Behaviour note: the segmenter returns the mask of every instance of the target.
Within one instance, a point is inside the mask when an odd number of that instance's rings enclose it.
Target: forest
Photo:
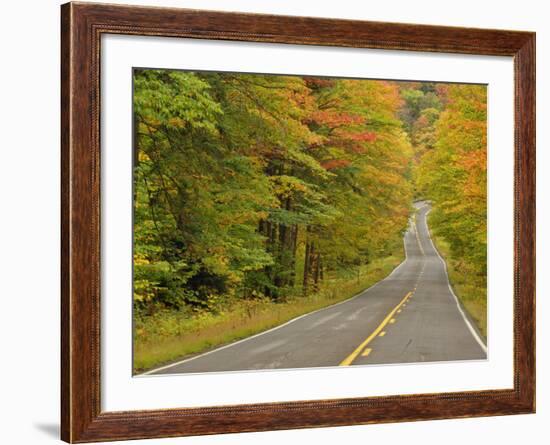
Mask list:
[[[135,69],[134,80],[134,367],[137,371],[263,330],[296,316],[349,297],[385,276],[404,259],[403,238],[416,199],[429,199],[435,207],[429,220],[437,246],[448,260],[451,280],[483,330],[486,295],[486,86],[471,85],[292,76]]]

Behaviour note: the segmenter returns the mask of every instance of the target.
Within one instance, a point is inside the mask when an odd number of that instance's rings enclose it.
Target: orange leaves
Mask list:
[[[424,127],[429,124],[428,118],[424,115],[421,115],[417,120],[415,123],[415,126],[420,127]]]
[[[316,123],[320,125],[325,125],[330,128],[334,128],[342,126],[365,123],[365,118],[357,114],[353,114],[339,111],[334,111],[317,111],[311,114],[311,121]]]
[[[486,171],[487,166],[486,151],[485,146],[483,149],[466,154],[463,158],[459,160],[460,165],[461,165],[467,170],[477,170]]]
[[[331,132],[331,142],[339,140],[356,142],[360,143],[369,142],[373,142],[377,140],[377,135],[375,132],[366,130],[359,131],[346,128],[338,128]]]
[[[355,133],[350,133],[346,135],[347,138],[353,141],[360,142],[372,142],[376,141],[377,136],[376,133],[369,131],[363,131],[365,132]]]
[[[321,163],[322,167],[329,171],[332,170],[349,166],[351,163],[351,161],[344,159],[331,159],[333,160],[326,161]]]
[[[486,264],[487,178],[487,117],[486,113],[487,97],[487,88],[481,85],[449,84],[435,87],[444,107],[435,126],[435,144],[422,156],[419,168],[418,184],[423,193],[435,203],[433,227],[449,244],[453,255],[465,263],[480,276],[485,275]]]
[[[456,162],[467,172],[467,176],[464,182],[464,195],[471,199],[486,200],[486,192],[487,188],[486,184],[487,154],[485,147],[483,149],[463,154],[463,156]]]
[[[328,141],[331,145],[338,146],[346,150],[352,154],[361,154],[367,152],[366,144],[374,142],[377,140],[377,134],[370,131],[352,132],[346,129],[335,129]]]
[[[332,79],[328,78],[307,77],[303,77],[305,82],[308,87],[313,89],[318,88],[326,88],[334,86],[334,85],[336,81]]]

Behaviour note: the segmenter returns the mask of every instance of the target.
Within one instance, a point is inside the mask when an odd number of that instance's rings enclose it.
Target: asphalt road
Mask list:
[[[388,277],[349,300],[299,317],[271,330],[152,371],[145,374],[169,374],[202,372],[337,366],[485,359],[487,354],[484,342],[458,302],[449,285],[445,263],[438,254],[430,238],[426,220],[430,205],[421,202],[416,204],[418,209],[415,220],[411,221],[404,238],[406,258]]]

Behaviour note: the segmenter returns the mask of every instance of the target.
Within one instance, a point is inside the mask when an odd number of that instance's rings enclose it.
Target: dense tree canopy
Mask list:
[[[140,311],[150,311],[158,307],[184,307],[214,308],[222,301],[252,299],[265,296],[281,302],[290,296],[307,295],[319,287],[326,276],[356,268],[382,255],[387,255],[401,238],[411,210],[413,149],[400,116],[404,104],[399,86],[392,82],[287,76],[179,72],[159,70],[136,70],[134,75],[135,143],[135,226],[134,279],[135,307]],[[419,120],[415,110],[410,119]]]
[[[134,168],[134,307],[143,317],[161,310],[207,311],[211,313],[231,307],[235,303],[268,299],[276,303],[316,294],[331,277],[352,277],[372,261],[399,253],[414,199],[430,199],[434,208],[429,222],[432,229],[448,243],[455,263],[467,281],[477,283],[470,293],[483,294],[486,283],[486,87],[477,85],[400,82],[309,77],[190,72],[142,69],[134,71]]]
[[[462,85],[452,84],[444,87],[440,92],[446,104],[438,119],[424,126],[424,134],[430,134],[423,149],[418,171],[418,190],[420,194],[432,200],[435,206],[431,223],[434,229],[449,242],[453,256],[462,261],[470,277],[486,283],[487,217],[487,108],[486,87],[479,85]]]

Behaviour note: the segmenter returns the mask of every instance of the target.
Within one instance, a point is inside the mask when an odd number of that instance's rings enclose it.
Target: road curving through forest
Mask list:
[[[422,202],[415,204],[417,208],[416,218],[411,220],[404,237],[406,258],[388,277],[352,298],[329,307],[301,316],[270,330],[181,361],[149,371],[140,375],[191,373],[203,372],[341,366],[395,363],[430,362],[458,360],[481,360],[487,358],[487,347],[450,287],[445,263],[437,251],[430,237],[426,216],[430,210],[429,204]]]

